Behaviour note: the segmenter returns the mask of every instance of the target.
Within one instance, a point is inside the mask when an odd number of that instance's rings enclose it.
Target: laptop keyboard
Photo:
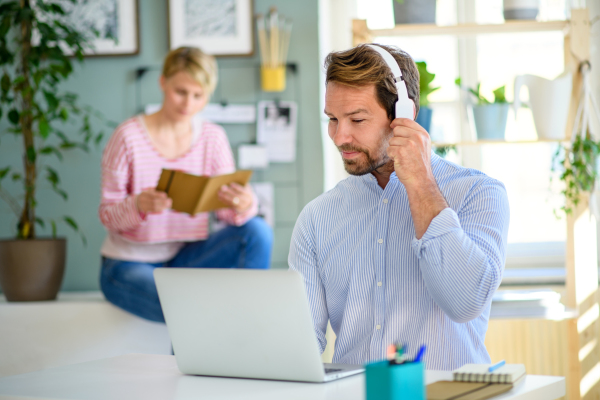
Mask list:
[[[330,368],[325,368],[325,372],[326,374],[342,371],[342,369]]]

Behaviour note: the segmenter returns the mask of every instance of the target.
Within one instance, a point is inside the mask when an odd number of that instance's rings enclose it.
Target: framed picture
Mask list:
[[[253,54],[253,8],[251,0],[168,0],[169,20],[169,38],[170,50],[183,46],[193,46],[198,47],[206,53],[216,56],[249,56]]]
[[[92,1],[78,0],[75,2],[63,1],[62,4],[68,18],[80,32],[88,32],[92,41],[94,49],[86,51],[85,56],[103,56],[134,55],[139,53],[139,23],[138,0],[96,0]],[[93,29],[99,33],[98,38],[92,34]]]

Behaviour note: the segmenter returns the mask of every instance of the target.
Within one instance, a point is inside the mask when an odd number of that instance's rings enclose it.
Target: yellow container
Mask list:
[[[281,66],[273,68],[261,66],[261,72],[262,90],[269,92],[280,92],[285,90],[286,85],[285,70],[285,66]]]

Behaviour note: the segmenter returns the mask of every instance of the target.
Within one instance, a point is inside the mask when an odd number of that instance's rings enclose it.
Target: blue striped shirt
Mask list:
[[[432,220],[421,240],[416,239],[406,191],[394,172],[384,190],[373,175],[351,176],[307,205],[297,220],[291,241],[289,265],[303,276],[318,341],[322,352],[326,344],[325,333],[328,320],[337,336],[333,362],[359,364],[385,358],[387,345],[394,343],[407,343],[408,355],[414,356],[421,344],[426,344],[425,362],[428,369],[451,370],[468,363],[489,363],[490,359],[484,344],[492,296],[500,284],[505,260],[509,215],[508,199],[503,184],[478,171],[458,166],[432,154],[432,169],[438,185],[449,206]]]

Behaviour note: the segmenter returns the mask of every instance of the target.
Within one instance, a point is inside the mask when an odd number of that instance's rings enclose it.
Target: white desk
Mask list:
[[[359,375],[324,384],[300,383],[243,379],[215,378],[182,375],[177,367],[174,356],[137,354],[127,355],[0,378],[0,400],[35,399],[121,400],[142,399],[146,400],[183,399],[251,399],[262,400],[309,399],[313,400],[326,399],[341,399],[345,400],[364,399],[364,374]],[[495,398],[495,400],[524,399],[551,400],[565,395],[565,381],[563,377],[540,376],[529,375],[509,392]],[[428,383],[451,378],[451,372],[427,371],[426,379]]]

